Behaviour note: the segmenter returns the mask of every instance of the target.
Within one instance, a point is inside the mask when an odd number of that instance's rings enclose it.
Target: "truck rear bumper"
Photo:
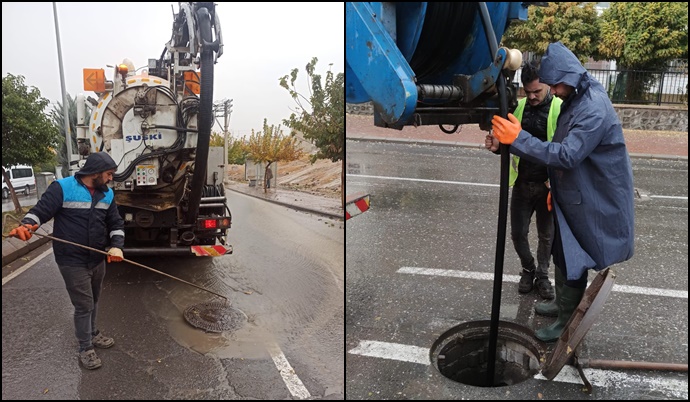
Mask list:
[[[131,256],[148,256],[152,255],[171,256],[205,256],[214,257],[232,254],[233,250],[231,245],[209,245],[205,246],[187,246],[174,248],[164,247],[132,248],[124,248],[125,259]]]

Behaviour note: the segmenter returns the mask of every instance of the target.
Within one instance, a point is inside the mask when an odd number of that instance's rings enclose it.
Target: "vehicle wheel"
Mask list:
[[[3,188],[2,191],[2,198],[4,199],[8,199],[9,197],[9,190],[7,188]]]
[[[25,187],[24,193],[25,195],[29,195],[30,193],[30,187],[31,186],[27,185]]]

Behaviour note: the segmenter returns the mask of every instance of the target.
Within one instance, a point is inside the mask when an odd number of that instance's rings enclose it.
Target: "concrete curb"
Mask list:
[[[406,144],[443,146],[484,149],[484,144],[461,142],[448,141],[428,140],[409,139],[373,137],[349,136],[351,137],[346,137],[346,140],[369,142],[382,142]],[[688,156],[657,154],[630,153],[630,158],[659,159],[685,161],[688,161]]]
[[[327,217],[340,220],[344,220],[344,216],[328,212],[322,211],[300,206],[294,204],[286,203],[257,196],[228,187],[226,189],[234,192],[255,198],[294,209],[301,211],[308,212]]]
[[[3,253],[2,258],[2,267],[13,262],[41,246],[52,240],[47,238],[38,236],[33,236],[28,242],[25,242],[15,238],[9,238],[3,239],[2,244]],[[52,235],[52,220],[48,223],[43,225],[38,229],[37,233],[44,235]]]

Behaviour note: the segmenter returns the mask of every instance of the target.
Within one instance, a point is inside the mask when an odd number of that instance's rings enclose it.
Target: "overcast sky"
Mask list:
[[[294,68],[299,68],[298,91],[307,95],[307,79],[304,67],[314,57],[318,57],[317,72],[324,76],[331,62],[333,73],[344,72],[344,3],[243,3],[223,2],[216,5],[225,48],[214,69],[214,100],[233,99],[233,109],[229,124],[232,135],[248,135],[251,129],[261,130],[264,117],[268,119],[268,124],[278,125],[289,116],[295,105],[287,90],[279,86],[279,78],[289,73]],[[131,59],[137,68],[146,65],[149,58],[158,58],[172,35],[173,9],[178,12],[178,3],[165,2],[107,3],[86,2],[82,3],[56,3],[65,79],[66,90],[72,97],[81,92],[93,96],[92,92],[83,91],[82,68],[104,68],[107,79],[112,79],[113,69],[105,66],[120,64],[125,57]],[[10,3],[2,2],[2,77],[8,73],[25,76],[25,84],[40,89],[41,95],[54,103],[62,99],[55,26],[52,3]],[[223,129],[215,125],[214,130]]]

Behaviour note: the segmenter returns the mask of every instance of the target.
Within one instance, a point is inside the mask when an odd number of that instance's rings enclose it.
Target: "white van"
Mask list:
[[[33,188],[34,190],[36,185],[33,167],[26,165],[18,165],[11,167],[8,172],[12,185],[16,192],[23,191],[27,196]],[[8,187],[3,178],[2,181],[2,198],[5,199],[9,198],[10,192]]]

